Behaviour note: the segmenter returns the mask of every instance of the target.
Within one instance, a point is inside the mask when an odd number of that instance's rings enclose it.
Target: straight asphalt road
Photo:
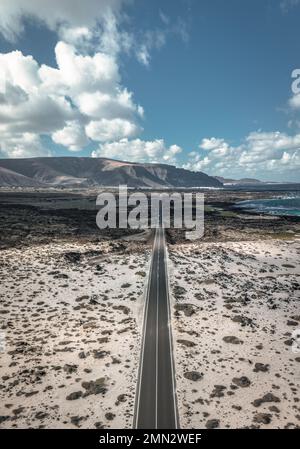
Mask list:
[[[135,404],[134,428],[141,429],[175,429],[179,427],[177,408],[172,340],[169,296],[164,229],[160,226],[155,232],[150,270],[144,312],[143,334],[138,381]]]

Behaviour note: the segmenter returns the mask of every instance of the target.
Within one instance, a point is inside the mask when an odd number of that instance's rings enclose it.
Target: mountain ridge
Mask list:
[[[10,187],[28,187],[32,182],[32,187],[73,187],[116,186],[122,184],[138,188],[183,187],[209,187],[222,188],[222,183],[213,177],[201,172],[194,172],[167,164],[141,163],[130,162],[104,158],[61,156],[63,157],[42,157],[18,159],[0,159],[0,186]]]
[[[264,182],[260,180],[252,178],[242,178],[240,179],[226,178],[219,176],[214,176],[214,178],[221,182],[224,186],[227,185],[253,185],[264,184]]]

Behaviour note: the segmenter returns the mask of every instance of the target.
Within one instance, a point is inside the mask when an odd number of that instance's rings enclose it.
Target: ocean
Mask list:
[[[243,201],[236,204],[236,207],[245,209],[251,211],[251,210],[256,212],[274,215],[295,216],[300,216],[300,191],[295,195],[288,195],[270,199],[250,200]]]

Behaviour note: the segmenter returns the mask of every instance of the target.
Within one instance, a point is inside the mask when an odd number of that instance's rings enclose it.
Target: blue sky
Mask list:
[[[300,156],[300,108],[299,93],[291,91],[292,71],[300,67],[300,1],[294,0],[150,0],[87,0],[83,11],[78,0],[46,0],[42,9],[38,0],[28,0],[25,7],[21,0],[3,0],[0,6],[0,69],[4,74],[0,80],[0,153],[1,157],[28,157],[38,155],[90,155],[145,162],[163,162],[226,177],[257,177],[268,180],[299,180]]]

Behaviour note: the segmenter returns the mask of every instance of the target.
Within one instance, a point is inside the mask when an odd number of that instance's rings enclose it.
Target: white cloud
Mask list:
[[[57,131],[52,134],[52,138],[55,143],[60,144],[66,147],[71,151],[79,151],[87,145],[89,141],[85,133],[84,127],[82,125],[79,121],[69,121],[63,129]]]
[[[142,33],[137,41],[133,39],[132,42],[132,46],[137,58],[140,63],[146,66],[150,65],[151,55],[151,51],[161,49],[166,43],[168,37],[172,35],[180,38],[183,42],[187,43],[189,39],[188,28],[186,22],[182,18],[178,18],[175,23],[171,23],[169,18],[160,12],[159,14],[164,26],[163,28],[159,28],[152,30],[147,30]]]
[[[150,50],[161,48],[165,43],[167,36],[172,35],[179,37],[185,42],[188,38],[187,25],[183,19],[179,17],[173,25],[170,19],[160,11],[157,16],[161,18],[161,27],[154,30],[144,30],[126,31],[125,26],[121,30],[121,25],[128,24],[130,20],[127,15],[123,13],[124,6],[133,3],[133,0],[12,0],[0,0],[0,32],[7,40],[16,41],[25,30],[26,19],[35,19],[57,33],[60,39],[85,50],[97,50],[108,54],[115,55],[122,51],[134,53],[142,64],[148,65],[150,60]]]
[[[61,127],[65,120],[74,118],[74,112],[70,104],[65,97],[53,93],[47,94],[42,85],[38,70],[38,65],[34,59],[30,56],[24,56],[20,51],[14,51],[7,54],[0,54],[0,129],[1,133],[20,133],[25,132],[48,133],[59,127]]]
[[[14,51],[7,54],[0,54],[0,131],[6,140],[2,139],[2,148],[5,144],[8,152],[13,147],[7,144],[8,140],[19,142],[19,138],[26,133],[36,138],[37,143],[44,134],[50,136],[55,143],[63,145],[71,151],[78,151],[91,141],[103,142],[135,137],[142,129],[139,122],[144,114],[143,108],[134,101],[132,92],[121,85],[118,57],[121,50],[135,55],[142,64],[149,65],[152,50],[161,48],[171,34],[186,39],[186,23],[180,18],[174,23],[162,12],[156,12],[161,19],[160,26],[153,30],[132,30],[130,19],[123,11],[124,5],[131,4],[132,0],[28,0],[0,0],[0,33],[8,40],[15,42],[24,33],[27,21],[37,21],[56,33],[59,40],[55,48],[56,68],[45,65],[40,66],[32,56],[24,56],[20,51]],[[173,160],[172,149],[164,156]],[[44,151],[42,145],[32,145],[40,151]],[[33,155],[38,150],[33,149]]]
[[[41,75],[43,79],[48,78],[48,88],[51,87],[51,79],[56,72],[55,81],[59,80],[61,84],[65,85],[70,89],[72,94],[78,94],[82,92],[94,92],[98,90],[111,92],[116,86],[120,79],[117,62],[112,56],[99,52],[96,53],[92,56],[77,54],[74,46],[61,41],[55,46],[55,52],[58,69],[47,70],[47,66],[41,66]]]
[[[149,65],[151,57],[151,51],[154,49],[159,49],[163,47],[166,43],[167,36],[170,31],[167,27],[166,29],[149,30],[145,32],[143,36],[142,43],[136,47],[136,54],[138,59],[141,63],[145,65]]]
[[[109,141],[113,141],[118,140],[125,137],[133,137],[139,133],[140,129],[137,125],[127,120],[117,118],[110,120],[104,119],[96,121],[91,121],[86,127],[86,132],[87,136],[94,140],[104,142]]]
[[[165,25],[169,25],[170,21],[170,19],[163,11],[159,11],[159,16],[161,20]]]
[[[26,157],[47,156],[51,156],[50,151],[45,148],[44,147],[40,139],[36,134],[28,133],[24,133],[20,134],[10,135],[1,134],[0,151],[0,157],[7,158],[22,158]]]
[[[78,95],[74,96],[74,100],[82,113],[88,116],[96,119],[100,119],[103,117],[110,119],[120,118],[127,119],[133,118],[135,114],[139,115],[138,107],[132,102],[132,94],[126,90],[120,91],[116,90],[115,92],[109,93],[104,93],[98,90],[94,92],[83,92]]]
[[[120,77],[117,63],[112,56],[98,52],[91,56],[78,54],[73,46],[59,41],[55,49],[57,68],[50,67],[45,65],[39,66],[32,56],[24,56],[20,51],[15,51],[5,54],[0,54],[0,132],[13,140],[15,136],[24,133],[31,133],[39,136],[45,134],[52,136],[54,142],[65,146],[71,151],[78,151],[88,144],[89,138],[100,142],[134,136],[141,129],[137,122],[143,114],[143,108],[133,102],[133,94],[120,84]]]
[[[300,109],[300,94],[298,94],[294,95],[289,101],[289,104],[292,109],[297,110],[295,109]]]
[[[91,41],[93,37],[93,34],[87,27],[83,26],[81,27],[77,27],[69,28],[63,27],[60,31],[60,37],[62,41],[69,43],[75,46],[76,46],[76,48],[88,51],[91,45]]]
[[[223,145],[224,144],[224,140],[223,139],[209,138],[211,139],[204,138],[199,146],[201,148],[205,150],[211,150],[219,147]]]
[[[25,30],[26,20],[37,20],[58,34],[60,40],[55,47],[56,67],[45,65],[40,66],[32,56],[24,56],[20,51],[14,51],[7,54],[0,54],[0,132],[7,137],[2,143],[8,150],[14,147],[7,144],[8,140],[19,142],[18,137],[25,134],[35,136],[37,143],[42,135],[49,135],[54,143],[62,145],[72,151],[79,151],[91,141],[104,142],[135,137],[142,129],[139,122],[144,115],[144,109],[134,101],[132,92],[122,86],[120,76],[117,56],[121,50],[135,53],[142,64],[148,65],[151,57],[150,50],[162,48],[169,34],[180,34],[178,26],[173,25],[168,17],[161,14],[163,29],[137,31],[139,40],[132,33],[119,29],[124,17],[122,9],[125,4],[131,3],[131,0],[70,0],[26,0],[1,0],[0,5],[0,31],[7,40],[16,41]],[[166,152],[164,160],[173,160],[177,150],[171,147]],[[43,151],[43,145],[34,145],[32,154]],[[148,141],[145,151],[145,155],[151,145]],[[22,150],[13,153],[21,155]]]
[[[6,39],[11,40],[15,40],[24,30],[24,19],[34,18],[42,22],[51,30],[64,32],[65,29],[85,27],[92,30],[97,24],[105,23],[111,16],[115,17],[119,15],[123,3],[128,2],[128,0],[88,0],[84,1],[80,0],[19,0],[1,0],[0,5],[0,30]]]
[[[287,12],[291,9],[292,9],[298,5],[300,5],[300,0],[282,0],[280,3],[280,7],[282,11],[286,13]]]
[[[163,139],[159,139],[152,141],[145,141],[140,139],[130,140],[126,138],[117,142],[107,143],[99,145],[99,149],[93,152],[93,157],[103,157],[114,158],[134,162],[146,162],[161,163],[176,164],[177,160],[176,157],[182,150],[179,146],[175,145],[167,146],[166,145]]]
[[[154,49],[160,49],[166,44],[166,40],[167,36],[171,31],[167,28],[160,30],[162,29],[151,30],[145,31],[142,36],[141,42],[136,47],[136,54],[137,58],[140,62],[146,66],[148,66],[150,62],[151,56],[151,51]]]
[[[234,176],[238,177],[245,176],[254,176],[268,174],[272,175],[275,181],[276,175],[287,176],[289,172],[296,175],[300,168],[300,133],[293,136],[278,132],[263,132],[259,131],[250,133],[244,140],[241,145],[233,146],[228,143],[223,139],[209,138],[211,139],[203,139],[199,147],[206,153],[196,152],[190,153],[188,162],[183,167],[196,171],[205,169],[208,173],[215,175]]]
[[[148,66],[150,62],[150,53],[148,47],[144,44],[143,44],[137,49],[136,54],[137,58],[139,62],[146,66]]]

